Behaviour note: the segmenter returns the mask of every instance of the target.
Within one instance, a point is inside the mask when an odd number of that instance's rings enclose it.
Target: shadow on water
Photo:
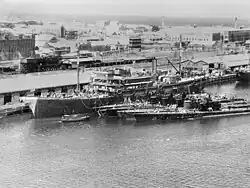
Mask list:
[[[244,115],[240,115],[238,116],[219,117],[216,117],[208,118],[197,120],[192,120],[191,124],[196,125],[199,127],[202,134],[205,135],[213,134],[213,133],[218,131],[219,130],[226,128],[226,129],[232,127],[238,126],[242,124],[244,124],[250,122],[250,116]]]
[[[163,123],[162,121],[158,121],[154,120],[155,121],[140,121],[142,122],[130,121],[133,122],[133,125],[138,128],[143,127],[149,127],[160,124],[164,124]],[[129,122],[126,123],[129,124]]]
[[[59,130],[62,126],[62,125],[59,121],[59,119],[51,118],[47,118],[45,119],[32,119],[28,122],[31,133],[32,132],[36,134],[48,134],[49,132],[53,132]]]
[[[110,128],[113,128],[123,126],[133,126],[135,125],[135,121],[129,121],[122,119],[121,119],[117,117],[108,117],[104,118],[100,118],[99,120],[99,118],[95,121],[97,122],[96,125],[99,126]]]
[[[36,134],[54,134],[58,132],[60,132],[66,129],[80,129],[85,126],[89,127],[90,126],[96,124],[96,121],[94,120],[78,122],[69,122],[65,123],[61,122],[61,118],[45,118],[43,119],[31,119],[29,123],[30,128],[30,132],[31,131]]]
[[[21,126],[23,121],[24,122],[25,122],[31,119],[32,117],[32,115],[30,114],[27,114],[23,115],[15,115],[7,117],[4,117],[0,119],[0,129],[8,129],[15,126]]]

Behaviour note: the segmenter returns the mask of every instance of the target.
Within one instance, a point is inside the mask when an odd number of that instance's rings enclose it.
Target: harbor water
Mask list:
[[[0,188],[34,188],[38,187],[49,188],[109,188],[113,187],[122,188],[134,187],[191,188],[232,188],[250,188],[250,116],[229,117],[190,121],[171,122],[158,124],[153,123],[139,124],[112,119],[99,119],[86,122],[62,124],[58,118],[38,120],[30,119],[30,115],[24,115],[1,120],[0,137]],[[227,85],[206,88],[207,91],[220,94],[236,95],[250,100],[250,86],[232,83]]]

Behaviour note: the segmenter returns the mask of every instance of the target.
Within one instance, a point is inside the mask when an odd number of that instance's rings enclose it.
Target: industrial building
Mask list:
[[[197,44],[201,45],[210,46],[219,41],[228,42],[243,42],[243,43],[250,39],[250,30],[249,28],[245,28],[219,27],[169,27],[171,28],[166,28],[164,29],[165,35],[165,39],[172,42],[176,42],[180,41],[181,38],[183,42],[187,41],[191,43],[189,44]]]
[[[167,40],[172,42],[176,42],[180,41],[180,35],[181,37],[183,42],[187,41],[191,43],[191,44],[210,45],[212,45],[214,42],[213,37],[213,33],[219,33],[233,29],[230,27],[193,27],[189,26],[187,27],[181,26],[183,27],[172,27],[166,28],[164,29],[165,35]]]
[[[17,39],[7,38],[0,40],[0,61],[11,60],[16,59],[22,57],[29,57],[34,52],[35,48],[35,35],[31,35],[27,36],[23,35],[19,35]]]
[[[132,49],[137,49],[135,48],[140,49],[142,44],[142,39],[139,37],[130,37],[129,40],[129,47]]]
[[[250,29],[248,28],[244,28],[246,29],[233,29],[222,32],[217,33],[213,33],[213,41],[217,41],[232,42],[247,42],[245,41],[250,40]]]

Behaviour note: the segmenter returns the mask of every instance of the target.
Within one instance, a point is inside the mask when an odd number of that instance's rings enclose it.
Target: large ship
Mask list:
[[[243,82],[250,82],[250,69],[249,71],[241,72],[238,73],[238,81]]]
[[[75,114],[90,113],[94,112],[94,108],[100,106],[117,103],[121,102],[120,101],[118,97],[116,102],[115,97],[111,97],[107,95],[101,95],[95,96],[81,95],[79,96],[57,97],[22,97],[23,102],[27,102],[34,116],[34,118],[41,118],[58,117],[67,114]]]
[[[248,65],[247,67],[240,69],[237,74],[238,76],[237,77],[238,81],[243,82],[250,82],[250,68]]]
[[[21,100],[28,103],[32,111],[35,118],[57,117],[65,114],[82,113],[88,113],[95,112],[96,107],[104,106],[105,105],[118,104],[128,100],[135,100],[139,97],[145,97],[151,93],[162,92],[162,93],[179,92],[190,90],[194,92],[200,90],[200,84],[196,78],[190,79],[189,80],[175,79],[171,76],[167,83],[167,76],[159,77],[145,73],[133,75],[129,69],[115,69],[117,70],[96,71],[93,75],[91,83],[80,91],[74,93],[70,95],[69,94],[65,94],[34,97],[22,97]]]

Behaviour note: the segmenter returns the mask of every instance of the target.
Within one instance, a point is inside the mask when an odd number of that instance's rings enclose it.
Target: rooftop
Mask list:
[[[52,88],[56,87],[60,87],[70,85],[76,85],[76,71],[55,71],[57,72],[52,71],[54,72],[40,73],[35,73],[24,75],[16,75],[12,77],[1,79],[0,80],[0,85],[2,86],[0,89],[0,93],[4,93],[25,91],[35,89]],[[83,72],[85,73],[80,73],[80,83],[88,83],[90,80],[90,73],[88,72]]]

